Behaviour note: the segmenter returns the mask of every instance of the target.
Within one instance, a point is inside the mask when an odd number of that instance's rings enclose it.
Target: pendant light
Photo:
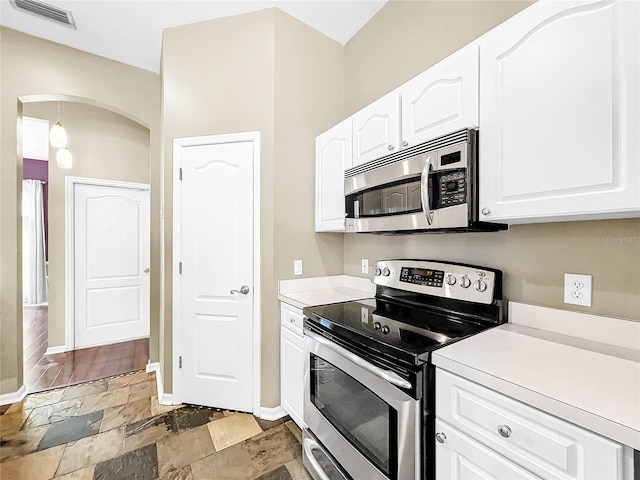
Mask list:
[[[66,148],[67,144],[67,134],[64,128],[61,123],[60,116],[60,102],[58,102],[58,120],[56,124],[51,128],[49,138],[51,146],[55,148]]]
[[[68,169],[72,168],[73,162],[73,157],[70,151],[65,147],[61,148],[57,151],[56,157],[56,161],[59,168],[64,169]]]

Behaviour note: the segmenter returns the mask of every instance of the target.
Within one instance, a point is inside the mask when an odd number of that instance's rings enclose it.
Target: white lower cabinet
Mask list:
[[[436,376],[436,467],[438,479],[459,478],[534,478],[574,480],[622,480],[630,478],[625,461],[629,450],[622,445],[492,390],[438,368]]]
[[[304,373],[303,334],[303,315],[302,310],[281,302],[281,324],[280,361],[281,405],[300,428],[303,428],[303,393],[304,389],[303,378]]]

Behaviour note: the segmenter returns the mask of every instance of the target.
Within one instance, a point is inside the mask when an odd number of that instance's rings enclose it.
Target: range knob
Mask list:
[[[390,271],[389,268],[385,267],[382,271],[382,275],[384,276],[388,276],[390,275]]]
[[[448,274],[445,279],[447,284],[451,286],[456,284],[456,278],[454,275],[450,274]]]
[[[382,327],[380,323],[379,322],[375,322],[374,325],[374,329],[376,330],[380,330]]]
[[[484,292],[487,288],[487,284],[485,280],[482,279],[478,279],[480,280],[477,280],[474,286],[475,289],[480,292]]]
[[[466,275],[462,277],[460,281],[460,286],[464,288],[468,288],[471,284],[471,280]]]
[[[375,276],[380,276],[382,272],[380,268],[376,266],[375,271]]]
[[[384,334],[388,334],[390,331],[389,327],[385,325],[385,326],[382,327],[382,333]]]

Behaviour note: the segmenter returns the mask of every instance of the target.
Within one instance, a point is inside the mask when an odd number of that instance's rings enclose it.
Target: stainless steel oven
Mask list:
[[[387,260],[376,263],[374,281],[377,285],[376,298],[304,308],[305,353],[303,462],[315,480],[432,480],[434,475],[435,435],[435,369],[431,362],[431,351],[502,322],[501,271],[447,262],[408,260]]]
[[[461,130],[411,148],[350,169],[345,172],[346,231],[358,233],[409,233],[435,231],[493,231],[505,229],[506,225],[478,221],[478,156],[478,130]]]
[[[321,466],[322,444],[332,452],[338,463],[335,467],[334,478],[351,478],[373,480],[418,479],[420,472],[419,450],[421,402],[406,392],[416,391],[416,385],[391,370],[374,365],[324,337],[308,331],[305,341],[305,383],[304,416],[306,425],[318,439],[320,444],[307,432],[304,440],[305,464],[316,480],[327,478],[325,471]],[[338,475],[342,467],[350,473]],[[325,462],[329,461],[331,455],[325,455]]]

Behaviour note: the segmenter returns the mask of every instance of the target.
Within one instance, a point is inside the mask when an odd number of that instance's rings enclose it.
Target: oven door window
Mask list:
[[[322,414],[349,442],[390,479],[396,479],[397,465],[397,412],[373,392],[352,377],[329,362],[311,353],[310,380],[311,384],[310,397],[311,401]]]

